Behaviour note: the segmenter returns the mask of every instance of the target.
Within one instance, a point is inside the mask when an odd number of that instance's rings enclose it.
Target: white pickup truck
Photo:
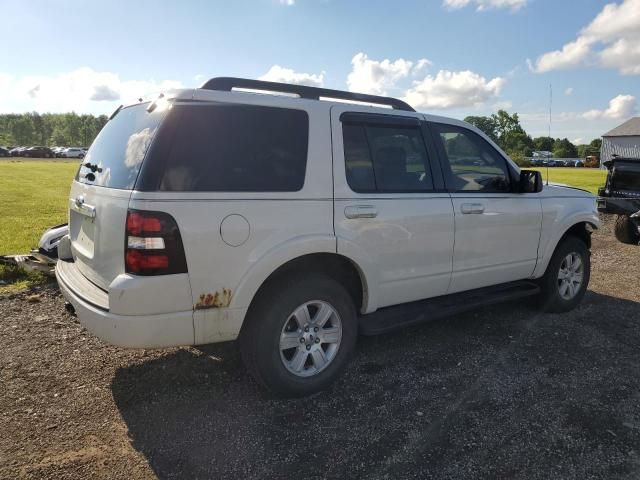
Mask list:
[[[521,170],[479,130],[462,121],[420,113],[398,99],[307,87],[232,78],[215,78],[196,89],[169,92],[155,101],[123,107],[116,111],[90,148],[72,184],[69,200],[69,235],[60,242],[56,272],[60,288],[77,313],[80,322],[107,342],[128,347],[159,347],[202,344],[239,339],[246,366],[263,385],[283,395],[304,395],[324,388],[337,377],[354,348],[358,333],[373,334],[489,303],[538,295],[541,307],[558,313],[575,307],[583,297],[590,277],[590,232],[600,224],[593,195],[577,189],[543,185],[539,172]]]

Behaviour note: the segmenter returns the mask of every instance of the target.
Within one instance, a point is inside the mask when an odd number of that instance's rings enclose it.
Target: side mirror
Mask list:
[[[520,174],[520,178],[518,187],[518,193],[534,193],[541,192],[543,188],[543,182],[541,172],[534,170],[521,170]]]

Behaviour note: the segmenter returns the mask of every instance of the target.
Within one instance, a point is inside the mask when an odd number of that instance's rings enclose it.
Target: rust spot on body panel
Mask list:
[[[229,306],[232,298],[232,293],[230,289],[224,288],[223,287],[222,292],[215,291],[217,292],[202,294],[200,295],[199,300],[194,307],[194,309],[224,308]]]

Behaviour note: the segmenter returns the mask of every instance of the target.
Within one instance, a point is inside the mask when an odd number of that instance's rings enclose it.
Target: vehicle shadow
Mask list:
[[[113,398],[128,428],[132,446],[143,454],[159,478],[405,478],[409,476],[437,478],[623,476],[638,472],[640,373],[640,303],[588,292],[581,307],[564,315],[541,314],[528,307],[511,303],[436,321],[383,336],[362,338],[347,372],[328,390],[304,399],[276,399],[259,388],[245,372],[234,343],[182,349],[148,361],[119,369],[112,381]]]

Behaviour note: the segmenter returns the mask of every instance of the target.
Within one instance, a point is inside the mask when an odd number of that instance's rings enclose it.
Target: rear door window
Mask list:
[[[245,105],[175,105],[176,127],[160,182],[160,190],[167,191],[254,192],[285,191],[298,191],[303,187],[307,160],[309,121],[307,113],[301,110]]]
[[[343,128],[343,136],[345,163],[347,181],[351,189],[360,193],[374,192],[387,193],[420,192],[433,190],[434,186],[425,145],[419,126],[401,126],[397,125],[344,123]]]
[[[146,110],[148,103],[141,103],[121,110],[105,125],[94,141],[83,160],[76,177],[79,182],[110,188],[123,189],[132,189],[134,185],[144,158],[166,111],[157,110],[150,113]],[[79,149],[69,149],[68,153],[77,153]]]

